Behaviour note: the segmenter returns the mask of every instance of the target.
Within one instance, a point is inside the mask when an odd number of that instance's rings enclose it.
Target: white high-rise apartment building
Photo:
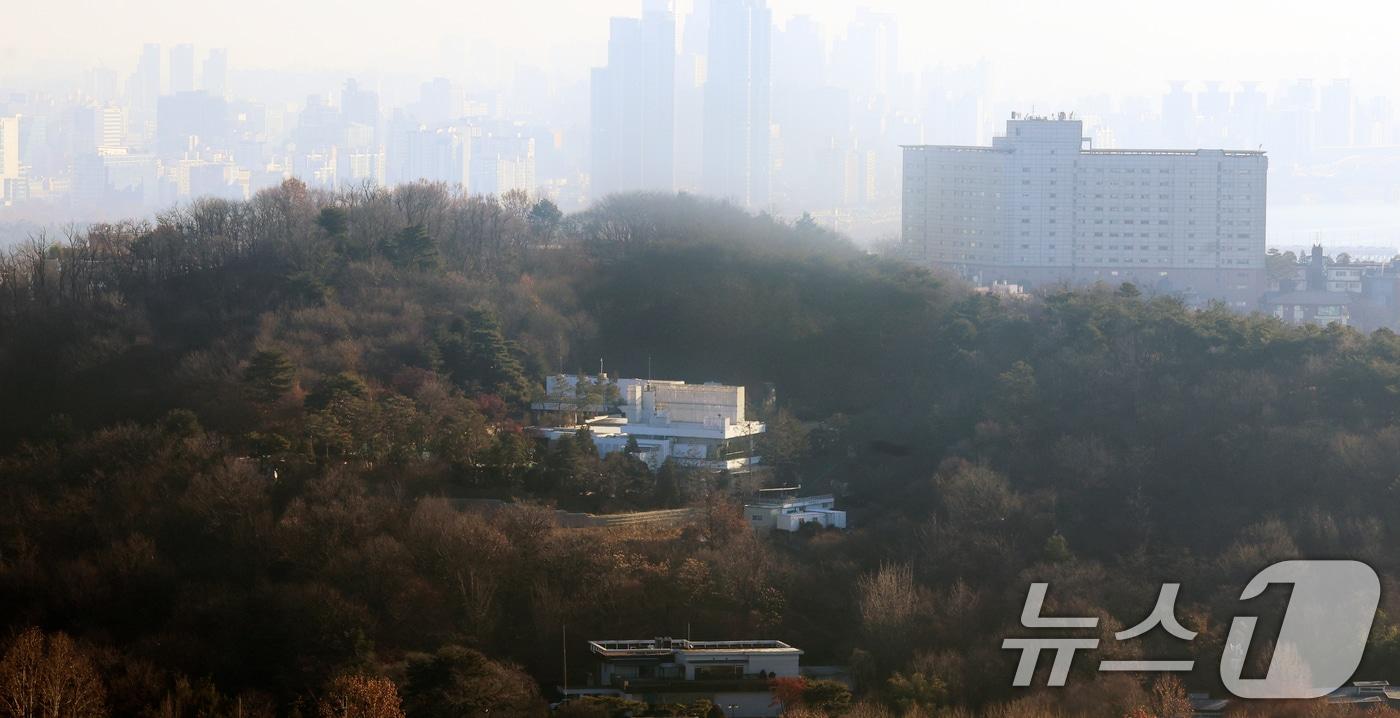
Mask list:
[[[905,250],[915,260],[946,268],[983,285],[1001,281],[1033,286],[1058,282],[1119,284],[1130,281],[1146,292],[1180,292],[1197,301],[1221,299],[1238,308],[1252,308],[1265,290],[1265,219],[1267,159],[1262,151],[1091,149],[1078,119],[1012,116],[1004,136],[993,138],[992,147],[920,145],[904,147],[902,229]]]

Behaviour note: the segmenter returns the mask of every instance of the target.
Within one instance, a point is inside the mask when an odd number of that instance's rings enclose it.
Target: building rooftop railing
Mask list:
[[[685,639],[652,639],[648,640],[597,640],[589,642],[590,650],[601,655],[664,655],[679,651],[797,651],[799,650],[779,640],[695,641]]]
[[[1090,155],[1132,155],[1155,156],[1196,156],[1202,152],[1218,152],[1225,156],[1263,156],[1268,153],[1263,150],[1221,150],[1202,148],[1198,149],[1082,149],[1079,154]],[[923,144],[900,145],[902,149],[953,151],[959,152],[1003,153],[1010,154],[1015,152],[1015,148],[1003,147],[951,145]]]
[[[834,494],[824,494],[805,496],[778,496],[772,497],[759,495],[746,502],[746,506],[769,508],[780,508],[793,505],[801,505],[824,502],[834,501]]]
[[[1263,150],[1221,150],[1200,148],[1202,149],[1089,149],[1081,150],[1081,154],[1094,155],[1158,155],[1181,156],[1195,156],[1202,152],[1214,153],[1218,152],[1226,156],[1261,156],[1267,153]]]
[[[900,145],[901,148],[906,149],[926,150],[931,149],[951,151],[976,152],[989,153],[1012,153],[1011,149],[986,146],[946,145],[926,144],[913,144],[909,145]]]

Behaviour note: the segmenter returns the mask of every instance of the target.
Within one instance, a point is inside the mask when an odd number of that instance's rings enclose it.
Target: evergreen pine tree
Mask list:
[[[272,403],[286,393],[291,387],[296,369],[282,352],[273,350],[258,351],[253,357],[244,372],[243,380],[252,398],[259,403]]]

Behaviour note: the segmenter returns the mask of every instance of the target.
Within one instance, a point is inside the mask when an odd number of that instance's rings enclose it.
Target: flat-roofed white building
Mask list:
[[[552,441],[588,427],[601,454],[624,450],[632,438],[637,443],[640,457],[655,469],[670,458],[685,466],[713,470],[744,471],[761,462],[756,438],[766,431],[765,423],[746,419],[745,388],[715,383],[691,384],[682,381],[623,378],[610,378],[605,374],[597,376],[559,375],[547,378],[545,395],[531,404],[537,412],[567,417],[574,422],[564,426],[542,427],[537,430]]]
[[[745,515],[753,528],[761,530],[776,530],[794,532],[809,524],[829,528],[846,529],[846,512],[834,509],[835,500],[832,494],[804,497],[764,497],[747,502],[744,507]]]
[[[905,252],[913,260],[950,269],[979,284],[1006,282],[1035,286],[1059,282],[1119,284],[1130,281],[1147,292],[1178,292],[1199,300],[1220,299],[1239,309],[1252,308],[1267,287],[1264,263],[1267,156],[1261,151],[1091,149],[1078,119],[1012,116],[1004,136],[995,137],[991,146],[905,145],[901,231]]]
[[[777,640],[721,641],[692,641],[683,639],[658,638],[649,640],[590,640],[589,647],[596,660],[596,673],[599,689],[620,691],[631,698],[653,704],[690,704],[702,698],[710,700],[733,718],[756,718],[779,715],[782,708],[773,701],[768,682],[773,678],[799,676],[801,650]]]

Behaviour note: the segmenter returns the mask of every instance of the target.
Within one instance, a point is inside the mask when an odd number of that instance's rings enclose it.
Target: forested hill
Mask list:
[[[1392,587],[1400,478],[1400,337],[1306,328],[1140,296],[1132,286],[1061,293],[1008,304],[896,261],[872,257],[807,219],[789,223],[690,196],[623,195],[567,218],[547,201],[457,196],[434,184],[324,195],[293,181],[246,202],[200,201],[149,221],[97,226],[75,236],[33,240],[0,260],[0,612],[16,636],[10,654],[62,655],[114,715],[304,714],[329,695],[380,690],[400,695],[409,716],[542,714],[543,686],[559,680],[564,624],[583,680],[583,639],[692,634],[711,638],[780,638],[805,649],[804,662],[851,665],[866,715],[1015,704],[1006,715],[1112,715],[1157,710],[1183,688],[1081,674],[1076,689],[1026,696],[1009,690],[1013,656],[1003,653],[1031,580],[1053,580],[1053,613],[1101,615],[1107,632],[1146,616],[1162,580],[1182,582],[1182,621],[1202,635],[1179,651],[1201,659],[1185,686],[1218,693],[1213,671],[1237,594],[1251,574],[1281,556],[1344,557],[1370,561]],[[728,482],[665,468],[655,476],[625,452],[600,458],[587,438],[545,449],[521,432],[528,402],[548,372],[595,370],[600,359],[610,373],[744,384],[770,429],[764,448],[774,479],[838,493],[855,529],[774,539],[747,530]],[[673,532],[555,530],[542,504],[594,512],[698,505],[698,525]],[[1394,592],[1387,591],[1363,678],[1400,679]],[[486,517],[458,510],[449,497],[510,497],[519,507]],[[1117,650],[1152,654],[1154,643]],[[757,402],[771,384],[777,404]]]

